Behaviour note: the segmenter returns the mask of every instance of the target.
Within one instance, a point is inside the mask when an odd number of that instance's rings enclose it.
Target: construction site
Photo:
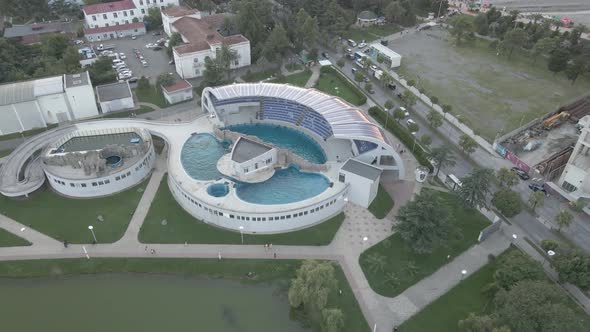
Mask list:
[[[587,125],[589,117],[583,120],[581,119],[590,114],[590,94],[560,107],[543,117],[538,118],[519,128],[497,139],[494,146],[498,153],[535,178],[542,178],[544,182],[556,181],[567,164],[582,130]]]

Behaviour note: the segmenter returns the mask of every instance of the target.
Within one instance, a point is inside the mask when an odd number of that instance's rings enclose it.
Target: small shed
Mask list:
[[[372,43],[369,48],[371,56],[375,59],[379,56],[383,56],[385,59],[385,63],[389,64],[391,68],[395,68],[400,66],[402,57],[401,55],[395,52],[386,46],[385,46],[380,43]]]
[[[372,203],[377,194],[382,169],[360,161],[355,159],[348,159],[341,168],[339,174],[339,182],[346,183],[350,185],[348,197],[350,201],[366,208]]]
[[[189,82],[185,80],[180,81],[175,83],[171,85],[161,87],[164,96],[166,100],[169,104],[173,104],[193,99],[193,86]]]
[[[377,24],[378,20],[378,16],[373,12],[368,10],[367,10],[360,12],[357,16],[357,20],[356,24],[362,27],[369,26]]]
[[[97,86],[96,89],[96,93],[100,107],[103,113],[113,112],[128,109],[134,108],[135,106],[132,93],[128,81],[121,82]]]

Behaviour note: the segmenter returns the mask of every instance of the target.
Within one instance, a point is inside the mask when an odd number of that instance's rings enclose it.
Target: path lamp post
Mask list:
[[[548,250],[547,253],[547,254],[549,257],[550,258],[551,258],[556,255],[556,252],[552,250]],[[545,259],[544,262],[546,261]]]
[[[467,270],[462,270],[461,273],[461,280],[463,280],[467,273]]]
[[[362,248],[364,251],[365,243],[367,243],[368,239],[367,235],[366,237],[365,235],[362,239]]]
[[[243,233],[244,226],[239,226],[240,233],[241,237],[241,243],[244,244],[244,240]]]
[[[93,237],[95,243],[97,243],[97,239],[93,230],[93,226],[91,225],[89,225],[88,228],[90,231]]]
[[[518,236],[516,234],[512,234],[512,238],[511,242],[514,246],[516,239],[517,241]]]

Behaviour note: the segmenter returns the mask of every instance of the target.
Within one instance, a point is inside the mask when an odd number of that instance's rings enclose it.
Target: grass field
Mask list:
[[[139,240],[144,243],[180,243],[209,244],[241,244],[241,234],[212,226],[196,219],[188,213],[178,204],[169,190],[166,177],[164,177],[139,233]],[[302,230],[283,234],[261,235],[244,234],[244,243],[250,244],[303,245],[326,245],[330,243],[343,221],[345,214],[341,214],[316,226]],[[167,220],[167,225],[162,225],[162,220]]]
[[[304,87],[307,82],[311,76],[311,72],[305,71],[302,72],[286,76],[280,79],[276,79],[269,82],[274,83],[280,83],[289,84],[301,87]]]
[[[399,234],[394,234],[361,254],[360,264],[372,289],[383,296],[394,297],[420,280],[430,275],[449,261],[448,254],[453,259],[476,243],[480,230],[490,224],[488,220],[476,210],[464,208],[458,198],[452,194],[443,192],[437,192],[450,208],[453,214],[452,221],[456,227],[460,230],[458,234],[449,238],[445,246],[437,248],[430,254],[416,254],[407,247]],[[370,262],[370,256],[383,256],[386,262],[384,269],[376,269]]]
[[[38,128],[25,131],[21,133],[15,133],[3,135],[0,135],[0,141],[19,138],[24,137],[22,136],[27,137],[34,136],[45,131],[52,129],[58,126],[57,124],[50,124],[45,128]]]
[[[0,158],[7,156],[11,153],[12,153],[13,150],[12,149],[10,150],[0,150]]]
[[[498,133],[506,133],[538,117],[554,111],[561,105],[588,93],[590,89],[590,78],[582,77],[573,85],[566,78],[564,74],[553,75],[547,68],[546,59],[538,59],[535,63],[528,54],[515,52],[510,60],[505,56],[497,56],[495,50],[489,47],[489,41],[478,39],[472,44],[464,43],[460,46],[455,46],[446,31],[433,30],[421,33],[407,35],[397,40],[395,50],[403,56],[402,66],[395,70],[406,78],[416,81],[417,86],[425,89],[427,96],[437,96],[441,104],[450,104],[453,109],[450,113],[460,116],[464,122],[486,139],[492,141]]]
[[[1,228],[0,229],[0,247],[26,246],[28,246],[32,244],[26,240],[15,235]]]
[[[387,191],[383,187],[382,185],[379,185],[377,195],[371,204],[368,209],[375,217],[379,219],[383,219],[389,212],[393,208],[394,204],[393,200]]]
[[[35,193],[25,200],[16,200],[0,195],[0,213],[51,237],[61,241],[66,240],[72,243],[90,243],[94,240],[88,229],[88,225],[93,225],[96,236],[99,243],[112,243],[121,238],[125,231],[147,184],[147,180],[142,183],[126,191],[113,195],[101,198],[89,199],[70,199],[58,195],[46,187]],[[104,221],[97,221],[99,215],[103,215]]]
[[[398,25],[392,24],[386,24],[388,25],[377,26],[373,26],[362,28],[350,27],[343,35],[348,39],[352,39],[358,43],[359,43],[363,40],[368,43],[369,42],[398,32],[402,30]]]
[[[259,72],[251,72],[241,76],[242,80],[246,82],[259,82],[266,79],[271,77],[272,76],[276,76],[279,71],[278,69],[274,68]]]
[[[137,98],[140,102],[144,102],[153,104],[161,108],[165,108],[169,106],[167,103],[161,90],[150,86],[150,89],[135,89],[134,91]]]
[[[315,88],[326,93],[339,97],[358,107],[366,102],[366,98],[361,97],[362,92],[352,85],[352,83],[347,82],[345,78],[335,70],[331,71],[322,72]]]
[[[279,286],[279,296],[284,296],[290,281],[295,275],[295,270],[300,266],[300,261],[292,260],[264,260],[248,259],[240,260],[224,259],[220,261],[212,259],[124,259],[94,258],[90,260],[83,259],[39,260],[0,262],[0,277],[20,278],[103,273],[119,273],[123,272],[140,273],[177,274],[187,276],[197,276],[211,278],[224,278],[238,280],[247,283],[272,282]],[[369,332],[370,328],[366,321],[341,269],[335,265],[338,288],[342,290],[341,296],[335,289],[328,297],[328,308],[337,307],[342,309],[345,319],[345,327],[341,332]],[[255,274],[254,278],[246,277],[249,272]]]

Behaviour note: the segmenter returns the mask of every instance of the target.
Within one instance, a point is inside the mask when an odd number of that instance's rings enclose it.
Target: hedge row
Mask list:
[[[360,101],[359,105],[363,105],[367,102],[367,98],[365,94],[359,89],[359,87],[352,83],[341,73],[337,70],[331,66],[324,66],[320,68],[321,73],[333,73],[333,74],[341,76],[342,79],[341,79],[343,83],[349,87],[360,99]]]
[[[392,117],[387,123],[387,129],[401,141],[405,146],[410,147],[414,146],[414,142],[416,141],[415,137],[396,121]],[[415,157],[420,164],[421,165],[429,168],[431,172],[435,169],[427,157],[427,153],[420,144],[416,144],[413,152],[412,152]],[[378,106],[374,106],[369,109],[369,114],[374,118],[384,127],[386,122],[386,112]]]

